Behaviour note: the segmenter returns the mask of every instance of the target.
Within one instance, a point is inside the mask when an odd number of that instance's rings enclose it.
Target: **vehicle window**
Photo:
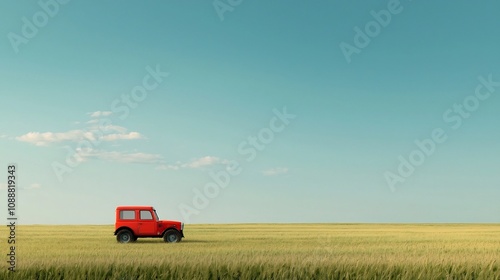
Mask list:
[[[153,218],[151,212],[146,210],[141,210],[140,213],[140,219],[143,220],[153,220]]]
[[[133,210],[121,210],[120,213],[120,219],[125,220],[131,220],[135,219],[135,211]]]

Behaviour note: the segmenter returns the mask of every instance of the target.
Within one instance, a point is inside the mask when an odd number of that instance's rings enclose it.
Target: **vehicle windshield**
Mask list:
[[[156,218],[157,222],[158,221],[160,220],[155,209],[152,211],[154,211]]]

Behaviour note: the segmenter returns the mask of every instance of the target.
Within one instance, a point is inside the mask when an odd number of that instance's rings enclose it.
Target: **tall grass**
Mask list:
[[[120,244],[115,241],[112,226],[20,226],[17,233],[18,237],[17,248],[18,262],[17,273],[8,273],[6,261],[0,279],[500,279],[500,225],[390,225],[368,224],[251,224],[247,225],[188,225],[185,229],[186,238],[180,243],[168,244],[159,239],[141,239],[131,244]],[[8,244],[0,247],[7,254]],[[3,228],[0,234],[7,236],[7,231]]]

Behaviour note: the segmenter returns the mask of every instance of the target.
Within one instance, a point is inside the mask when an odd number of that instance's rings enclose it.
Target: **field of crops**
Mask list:
[[[6,261],[0,274],[0,279],[252,279],[500,279],[500,225],[407,225],[351,224],[249,224],[245,225],[186,225],[184,241],[174,244],[165,243],[160,239],[139,239],[136,243],[120,244],[116,242],[112,226],[19,226],[17,234],[17,252],[18,261],[15,273],[8,272]],[[7,261],[8,245],[5,240],[0,248]],[[1,236],[9,236],[5,227],[0,232]]]

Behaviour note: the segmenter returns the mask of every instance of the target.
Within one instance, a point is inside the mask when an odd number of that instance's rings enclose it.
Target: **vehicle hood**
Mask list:
[[[166,228],[170,228],[173,227],[177,229],[178,230],[182,230],[183,225],[182,222],[178,221],[170,220],[161,220],[157,222],[162,225],[162,227]]]

